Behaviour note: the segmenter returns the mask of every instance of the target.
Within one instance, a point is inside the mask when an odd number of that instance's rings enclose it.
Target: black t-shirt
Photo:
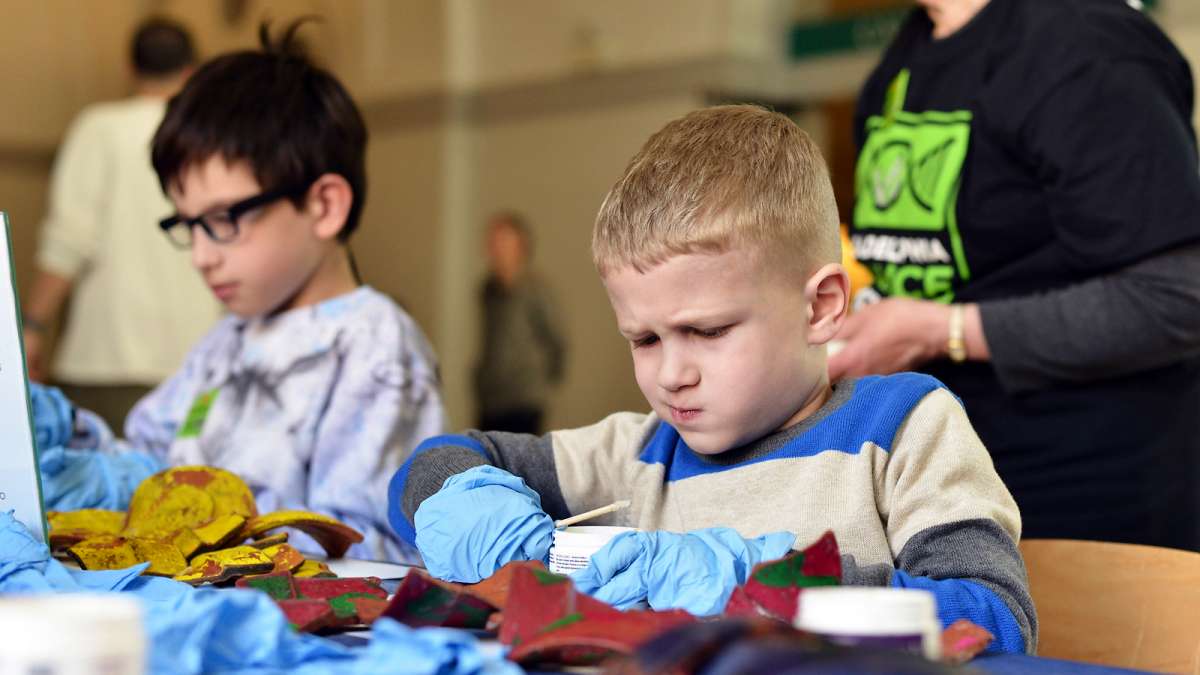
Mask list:
[[[903,295],[947,302],[984,302],[1052,291],[1104,274],[1200,238],[1200,177],[1191,123],[1193,91],[1189,65],[1152,21],[1119,0],[992,0],[966,26],[944,40],[931,39],[932,25],[923,10],[914,10],[862,90],[856,123],[860,151],[852,232],[857,257],[876,273],[875,291],[881,296]],[[990,364],[937,362],[925,368],[958,393],[1023,511],[1028,536],[1079,536],[1200,548],[1200,364],[1187,362],[1150,372],[1016,395],[1005,394]]]

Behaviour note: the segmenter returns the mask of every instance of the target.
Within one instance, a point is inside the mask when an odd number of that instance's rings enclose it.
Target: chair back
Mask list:
[[[1200,553],[1141,545],[1053,539],[1022,540],[1020,547],[1029,575],[1031,593],[1039,616],[1039,656],[1075,660],[1120,667],[1179,673],[1200,673]]]

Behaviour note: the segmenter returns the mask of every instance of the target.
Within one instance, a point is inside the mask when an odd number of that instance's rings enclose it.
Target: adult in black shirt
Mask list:
[[[852,235],[857,257],[877,275],[866,295],[881,301],[861,307],[845,325],[845,348],[830,359],[831,377],[919,369],[942,379],[960,398],[1022,511],[1025,537],[1083,538],[1200,549],[1200,177],[1192,118],[1193,84],[1188,64],[1152,21],[1121,0],[925,0],[907,19],[863,89],[858,108],[859,157]]]

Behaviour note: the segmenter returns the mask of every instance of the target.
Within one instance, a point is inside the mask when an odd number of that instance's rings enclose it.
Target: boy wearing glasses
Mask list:
[[[170,105],[153,141],[152,158],[160,183],[178,212],[159,224],[176,245],[190,249],[192,264],[230,314],[193,348],[179,371],[137,404],[126,421],[127,453],[91,453],[114,461],[143,462],[150,456],[163,465],[202,464],[223,467],[241,476],[253,489],[260,512],[302,508],[335,516],[356,528],[367,537],[349,556],[402,561],[414,552],[390,531],[386,511],[387,481],[420,440],[442,432],[445,421],[434,357],[418,325],[390,299],[359,281],[346,243],[360,220],[365,191],[364,151],[367,133],[357,108],[342,86],[329,74],[289,51],[295,24],[274,49],[264,37],[264,52],[239,52],[219,57],[200,68]],[[304,549],[317,547],[294,532]]]

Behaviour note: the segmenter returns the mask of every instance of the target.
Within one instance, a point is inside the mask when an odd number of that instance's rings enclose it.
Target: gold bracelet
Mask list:
[[[967,357],[966,345],[964,335],[964,319],[965,307],[961,304],[952,304],[950,308],[949,325],[949,336],[947,342],[947,350],[949,359],[955,363],[963,363]]]

